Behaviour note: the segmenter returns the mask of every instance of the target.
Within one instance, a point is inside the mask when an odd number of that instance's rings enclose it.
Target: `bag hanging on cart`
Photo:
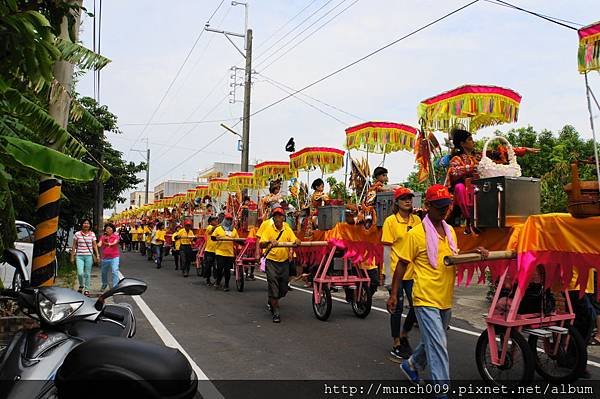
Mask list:
[[[269,253],[273,247],[271,245],[263,255],[261,258],[260,263],[260,269],[262,272],[266,272],[266,258]],[[278,236],[276,237],[275,241],[279,240],[284,231],[284,228],[283,230],[279,232]]]

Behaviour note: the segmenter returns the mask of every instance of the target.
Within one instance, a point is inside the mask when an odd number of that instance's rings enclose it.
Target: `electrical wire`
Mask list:
[[[98,31],[98,38],[97,53],[101,55],[101,39],[102,17],[102,0],[99,0]],[[95,72],[97,73],[97,102],[100,103],[100,85],[101,69],[97,69]]]
[[[299,93],[302,95],[314,101],[333,109],[346,115],[358,120],[362,121],[366,121],[367,119],[363,117],[357,115],[346,111],[340,108],[325,102],[309,95],[305,93]],[[292,91],[293,93],[296,89],[285,84],[281,82],[275,80],[261,73],[256,73],[261,76],[268,82],[270,81]]]
[[[313,26],[347,1],[348,0],[342,0],[324,14],[310,24],[297,34],[291,39],[277,49],[265,58],[262,59],[254,68],[258,68],[262,65],[269,59],[279,52],[295,40],[301,35]],[[357,0],[354,2],[359,1]]]
[[[478,2],[480,0],[474,0],[444,15],[393,41],[342,67],[336,70],[292,93],[274,102],[269,104],[250,114],[251,117],[265,111],[270,108],[319,83],[320,83],[353,66],[404,40],[453,15],[465,9]]]
[[[333,1],[334,0],[327,0],[326,3],[312,13],[284,35],[265,50],[261,53],[254,57],[253,57],[256,62],[258,60],[272,48],[282,41],[294,31],[304,24],[305,22],[311,18]]]
[[[278,28],[262,42],[255,47],[254,50],[257,50],[266,44],[272,38],[276,35],[287,26],[313,4],[318,0],[312,0],[311,2],[285,23]]]
[[[192,46],[188,52],[183,62],[178,69],[175,75],[171,81],[161,99],[149,118],[146,126],[142,130],[137,137],[134,143],[135,144],[146,131],[149,125],[162,105],[169,93],[175,82],[181,73],[197,44],[205,32],[205,28],[203,28],[197,37]],[[212,18],[220,8],[224,2],[224,0],[220,0],[219,4],[215,10],[211,15],[207,21],[207,25]]]
[[[484,0],[493,4],[500,5],[518,10],[538,17],[548,21],[559,25],[573,30],[577,30],[577,28],[569,25],[567,23],[575,24],[576,25],[582,26],[584,25],[574,22],[568,21],[553,17],[545,15],[529,10],[522,8],[502,0],[494,0],[496,1]]]
[[[240,118],[229,118],[227,119],[203,120],[195,121],[173,122],[155,122],[150,124],[150,126],[161,126],[182,125],[188,125],[207,124],[225,122],[236,120],[236,121]],[[147,123],[120,123],[119,126],[145,126]]]

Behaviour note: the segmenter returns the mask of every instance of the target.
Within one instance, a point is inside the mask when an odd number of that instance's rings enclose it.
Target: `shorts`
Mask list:
[[[288,290],[289,268],[289,261],[280,262],[276,262],[267,258],[266,263],[266,271],[268,286],[268,297],[274,299],[284,298]]]

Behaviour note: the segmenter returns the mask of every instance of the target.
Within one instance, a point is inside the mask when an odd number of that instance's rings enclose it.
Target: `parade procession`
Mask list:
[[[597,133],[600,118],[600,22],[590,23],[600,9],[595,3],[485,0],[404,2],[346,0],[244,1],[104,2],[104,42],[102,0],[0,1],[0,203],[4,208],[0,231],[0,399],[151,398],[367,398],[372,396],[435,398],[598,398],[600,394],[600,152]],[[295,83],[282,84],[268,68],[339,17],[282,71],[294,74]],[[231,54],[235,63],[220,81],[210,65],[222,65]],[[230,91],[213,108],[204,106],[221,89]],[[312,64],[328,65],[330,56],[335,70],[324,74]],[[339,38],[335,46],[325,47],[324,35]],[[265,94],[267,85],[277,90],[277,101]],[[125,115],[122,123],[104,102]],[[181,43],[192,32],[192,49]],[[337,74],[348,75],[334,86]]]

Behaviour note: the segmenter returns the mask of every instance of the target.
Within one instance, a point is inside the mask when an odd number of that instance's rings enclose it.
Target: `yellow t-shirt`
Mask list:
[[[181,241],[179,237],[179,231],[177,231],[172,234],[172,242],[174,243],[174,247],[176,251],[179,251],[180,249]]]
[[[189,232],[184,229],[186,228],[182,228],[177,232],[178,238],[179,236],[180,245],[191,245],[194,238],[195,238],[195,234],[193,230],[191,229],[190,228]]]
[[[447,237],[441,238],[438,234],[438,264],[437,268],[433,268],[430,264],[427,254],[427,243],[424,229],[421,225],[409,231],[406,237],[405,242],[398,254],[398,258],[408,263],[414,262],[413,306],[424,306],[437,308],[442,310],[451,308],[455,278],[455,266],[445,266],[443,260],[445,256],[449,256],[453,254],[450,248]],[[457,244],[457,239],[454,230],[450,227],[454,240]]]
[[[165,241],[165,237],[166,231],[164,230],[157,230],[155,235],[155,239],[157,243],[157,245],[164,245]]]
[[[594,284],[594,274],[595,270],[592,269],[588,274],[588,279],[587,284],[585,289],[585,293],[594,293],[595,289]],[[580,286],[577,283],[577,281],[579,274],[578,270],[575,266],[573,269],[573,273],[571,281],[569,285],[569,290],[580,290]]]
[[[139,241],[140,234],[143,234],[143,230],[140,226],[139,228],[136,228],[132,229],[132,241]]]
[[[362,269],[369,270],[378,269],[378,265],[376,263],[374,259],[372,262],[364,262],[360,264],[360,266]]]
[[[382,229],[382,243],[385,245],[391,245],[390,258],[390,269],[393,276],[398,260],[398,254],[401,249],[407,234],[409,230],[408,227],[412,228],[420,224],[421,220],[417,215],[411,214],[409,216],[408,222],[403,219],[399,214],[394,214],[387,217],[384,222]],[[406,270],[403,280],[409,280],[413,279],[414,273],[414,267],[413,263],[410,263]]]
[[[259,227],[255,234],[256,237],[261,237],[263,232],[264,232],[267,227],[271,227],[274,226],[274,222],[272,218],[271,218],[262,222]]]
[[[211,235],[215,228],[215,226],[209,225],[206,229],[206,231],[205,231],[207,243],[204,251],[206,252],[215,253],[216,249],[216,246],[217,242],[211,239]]]
[[[286,222],[283,222],[282,230],[278,230],[275,226],[274,222],[265,221],[261,226],[266,225],[260,236],[260,242],[269,242],[277,239],[278,242],[295,242],[297,238],[294,232]],[[284,262],[289,260],[290,248],[278,247],[274,247],[268,252],[267,259],[277,262]],[[278,240],[277,238],[281,231],[282,233]]]
[[[218,256],[231,257],[235,257],[234,247],[234,243],[231,241],[215,241],[215,254]],[[222,226],[217,226],[211,236],[218,237],[223,237],[240,238],[235,228],[230,232],[226,232]]]
[[[145,242],[147,243],[151,243],[151,239],[152,231],[146,226],[144,226],[143,233],[145,238],[144,239]]]

